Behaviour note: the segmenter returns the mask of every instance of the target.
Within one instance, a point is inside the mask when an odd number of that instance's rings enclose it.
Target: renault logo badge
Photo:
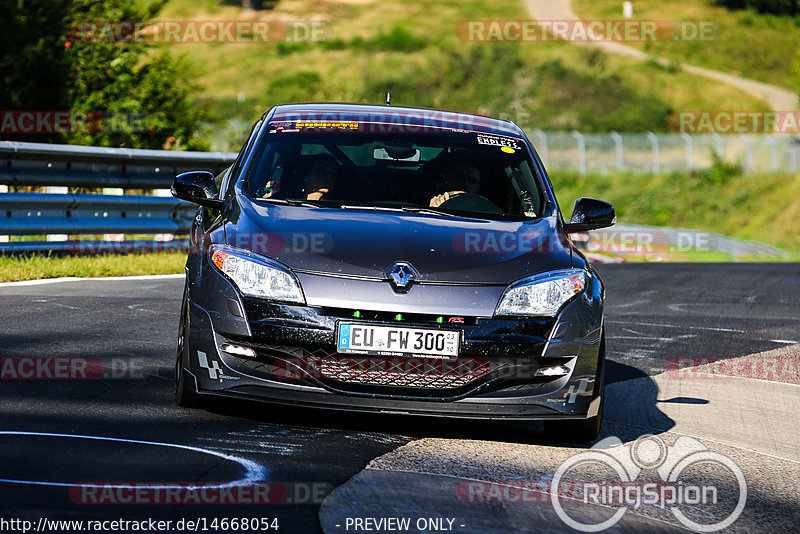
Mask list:
[[[407,291],[412,283],[419,278],[419,273],[409,263],[403,262],[397,262],[385,272],[386,278],[390,280],[397,291]]]

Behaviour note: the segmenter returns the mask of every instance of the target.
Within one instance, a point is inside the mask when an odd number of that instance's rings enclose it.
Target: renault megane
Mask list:
[[[569,221],[564,221],[543,164],[522,130],[511,122],[464,114],[424,109],[350,104],[302,104],[274,106],[258,120],[233,165],[218,176],[202,171],[180,174],[173,183],[173,195],[200,205],[191,229],[176,365],[176,401],[181,406],[195,406],[219,397],[237,397],[298,406],[464,418],[542,420],[550,431],[573,440],[593,440],[600,430],[604,393],[603,281],[569,238],[569,233],[611,226],[615,220],[613,206],[595,199],[579,198]]]

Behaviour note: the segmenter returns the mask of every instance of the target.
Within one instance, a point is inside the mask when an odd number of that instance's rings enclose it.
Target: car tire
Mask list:
[[[595,388],[595,398],[599,395],[601,399],[599,409],[596,416],[584,420],[550,421],[545,421],[545,431],[548,435],[567,442],[582,443],[588,443],[594,441],[599,435],[602,423],[605,394],[605,337],[603,332],[598,357],[598,369]]]
[[[188,354],[188,302],[187,298],[188,292],[185,287],[180,320],[177,352],[174,378],[175,386],[174,398],[177,405],[182,407],[193,408],[201,407],[201,398],[197,391],[195,380],[185,369],[185,359]]]

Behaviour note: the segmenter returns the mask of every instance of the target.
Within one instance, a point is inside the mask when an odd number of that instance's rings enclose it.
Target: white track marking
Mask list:
[[[635,322],[616,320],[605,320],[606,323],[618,324],[637,325],[645,326],[664,327],[673,328],[690,329],[703,330],[727,332],[744,333],[746,332],[744,330],[736,329],[723,328],[682,325],[676,325],[655,323]]]
[[[103,277],[66,277],[46,279],[42,279],[0,283],[0,287],[9,287],[48,284],[64,282],[91,281],[125,281],[148,280],[176,279],[185,277],[185,273],[177,274],[147,275],[125,276]]]
[[[651,299],[646,299],[642,300],[637,300],[623,304],[614,305],[613,307],[616,309],[629,307],[634,306],[641,304],[646,304],[651,302]]]
[[[779,456],[753,449],[740,446],[719,440],[703,436],[670,430],[657,427],[633,424],[627,422],[608,419],[608,422],[612,422],[620,425],[652,431],[658,431],[667,434],[673,434],[681,436],[686,436],[695,438],[701,441],[706,441],[726,446],[731,448],[749,452],[784,461],[800,465],[800,461]]]
[[[186,445],[119,438],[97,436],[33,432],[12,430],[8,431],[0,431],[0,435],[30,436],[96,440],[175,448],[211,455],[227,461],[237,463],[245,469],[245,474],[241,479],[220,484],[201,486],[208,488],[216,488],[231,487],[251,484],[255,482],[266,480],[267,470],[261,465],[251,460],[204,448]],[[6,479],[0,479],[1,483],[9,483],[31,485],[69,487],[124,488],[130,487],[130,484],[93,484],[71,483]],[[174,489],[193,488],[190,486],[178,486],[166,484],[157,484],[144,486],[136,484],[136,488],[161,489]]]
[[[159,309],[145,308],[141,308],[144,306],[152,306],[146,303],[142,303],[140,304],[136,304],[128,305],[127,308],[133,311],[151,313],[160,313],[163,311]]]

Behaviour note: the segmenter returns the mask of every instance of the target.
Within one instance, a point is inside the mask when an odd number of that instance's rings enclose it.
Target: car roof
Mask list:
[[[433,109],[385,105],[345,103],[303,103],[297,104],[276,105],[266,114],[271,122],[291,121],[314,122],[339,122],[380,124],[393,125],[389,128],[404,126],[409,127],[409,131],[418,131],[422,129],[441,129],[524,137],[520,128],[512,122],[473,114]]]

